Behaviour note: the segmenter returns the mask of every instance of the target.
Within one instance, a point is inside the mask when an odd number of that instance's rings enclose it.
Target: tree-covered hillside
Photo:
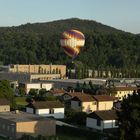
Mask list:
[[[85,47],[81,51],[81,52],[76,59],[76,61],[80,61],[85,66],[96,69],[101,68],[105,68],[130,69],[140,69],[140,35],[137,35],[121,31],[94,21],[87,20],[83,20],[72,18],[74,19],[61,20],[52,22],[44,23],[40,23],[30,24],[30,23],[16,27],[0,27],[0,60],[2,64],[9,64],[13,63],[24,64],[46,64],[50,63],[57,64],[65,64],[71,60],[64,52],[62,47],[60,45],[60,38],[63,31],[70,29],[77,29],[81,31],[85,34],[86,40]]]

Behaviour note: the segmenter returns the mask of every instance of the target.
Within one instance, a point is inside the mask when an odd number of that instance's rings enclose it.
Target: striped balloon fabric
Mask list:
[[[65,52],[68,56],[72,57],[73,60],[79,53],[82,46],[83,47],[85,43],[85,37],[83,33],[77,30],[70,29],[72,30],[65,31],[62,35],[60,42],[62,47],[63,47]]]

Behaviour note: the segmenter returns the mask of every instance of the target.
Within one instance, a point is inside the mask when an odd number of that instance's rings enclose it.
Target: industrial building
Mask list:
[[[15,140],[21,138],[23,134],[28,134],[34,136],[40,135],[45,136],[51,136],[56,134],[56,125],[55,120],[50,119],[38,116],[38,115],[29,114],[24,112],[14,111],[16,112],[6,112],[0,113],[0,135],[4,137],[8,138],[12,140]]]

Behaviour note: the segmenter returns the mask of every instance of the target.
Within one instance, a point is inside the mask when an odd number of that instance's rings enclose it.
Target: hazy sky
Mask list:
[[[140,0],[0,0],[0,26],[14,26],[27,23],[42,22],[55,21],[53,20],[65,19],[74,17],[78,18],[94,20],[113,27],[127,31],[135,33],[140,33]]]

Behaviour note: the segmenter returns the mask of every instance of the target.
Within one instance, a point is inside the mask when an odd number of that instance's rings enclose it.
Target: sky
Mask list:
[[[31,23],[42,22],[46,22],[63,19],[74,18],[79,18],[83,19],[94,20],[101,23],[129,32],[136,33],[140,33],[140,0],[0,0],[0,27],[9,26],[17,26],[22,24]]]

